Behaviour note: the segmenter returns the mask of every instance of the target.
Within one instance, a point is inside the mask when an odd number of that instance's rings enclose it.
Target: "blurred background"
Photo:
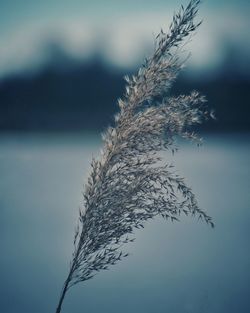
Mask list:
[[[0,229],[1,248],[0,263],[2,283],[0,289],[0,311],[4,313],[26,312],[31,313],[53,312],[70,260],[75,223],[78,217],[78,207],[82,205],[82,186],[89,172],[89,163],[93,155],[97,156],[101,145],[100,133],[113,121],[113,115],[118,109],[116,101],[124,92],[124,75],[133,73],[153,49],[154,36],[162,29],[167,29],[174,11],[188,1],[158,0],[50,0],[36,1],[0,0]],[[175,156],[166,155],[176,166],[179,173],[187,178],[201,205],[215,219],[216,229],[212,230],[195,220],[184,218],[181,223],[170,224],[157,220],[150,222],[144,230],[136,233],[137,241],[126,249],[133,254],[127,260],[90,281],[76,287],[70,291],[65,301],[64,312],[157,312],[214,313],[249,312],[250,272],[249,230],[250,224],[250,169],[249,165],[250,95],[250,3],[246,0],[211,0],[202,2],[198,17],[204,21],[187,48],[192,54],[170,94],[187,93],[194,89],[204,93],[216,114],[217,120],[208,122],[199,128],[206,143],[200,148],[180,141],[180,152]]]

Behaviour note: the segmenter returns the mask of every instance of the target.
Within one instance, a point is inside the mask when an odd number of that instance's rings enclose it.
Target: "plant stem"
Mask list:
[[[63,286],[63,289],[62,289],[58,305],[56,311],[56,313],[60,313],[61,311],[62,304],[64,299],[69,286],[69,284],[71,280],[74,268],[74,264],[72,264],[72,268],[71,266],[69,274]]]
[[[77,261],[77,259],[81,249],[81,244],[80,242],[82,238],[84,233],[82,231],[78,244],[77,248],[76,253],[71,266],[70,269],[68,276],[64,283],[63,288],[61,292],[61,293],[58,305],[56,311],[56,313],[60,313],[61,311],[62,304],[65,297],[66,293],[69,288],[69,284],[72,278],[72,276],[74,272]]]

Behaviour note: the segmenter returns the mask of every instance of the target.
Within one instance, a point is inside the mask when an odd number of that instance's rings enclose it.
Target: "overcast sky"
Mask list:
[[[152,48],[153,40],[153,34],[157,34],[161,27],[167,29],[174,10],[179,8],[181,2],[185,5],[188,1],[158,0],[93,0],[89,1],[83,0],[45,0],[41,1],[27,0],[0,0],[0,77],[12,72],[23,70],[44,62],[47,56],[48,43],[55,42],[61,45],[71,56],[84,59],[99,50],[104,59],[116,65],[124,67],[136,65],[146,53]],[[191,67],[199,71],[205,68],[210,71],[218,67],[228,53],[234,52],[239,55],[239,66],[244,70],[249,63],[250,47],[249,31],[250,27],[249,15],[250,11],[249,1],[243,0],[207,0],[202,3],[199,16],[204,22],[189,47],[192,52],[192,57],[190,61]]]

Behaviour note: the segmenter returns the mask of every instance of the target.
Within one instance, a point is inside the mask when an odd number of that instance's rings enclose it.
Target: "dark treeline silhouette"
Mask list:
[[[48,131],[99,130],[105,128],[113,119],[113,115],[117,110],[117,98],[121,97],[124,91],[124,85],[123,76],[129,72],[116,69],[104,64],[97,58],[89,62],[84,63],[66,62],[64,67],[60,62],[60,66],[50,63],[42,69],[31,74],[25,73],[10,77],[0,81],[0,131]],[[248,104],[250,96],[250,80],[221,70],[221,73],[209,80],[190,78],[184,75],[180,76],[173,89],[172,94],[187,93],[194,89],[206,95],[211,107],[215,109],[217,121],[212,121],[202,125],[202,130],[227,131],[243,131],[250,130],[250,108]]]

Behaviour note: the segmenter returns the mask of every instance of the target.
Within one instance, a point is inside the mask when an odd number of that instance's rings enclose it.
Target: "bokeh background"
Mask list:
[[[123,76],[133,72],[152,51],[154,37],[162,28],[167,29],[174,11],[188,1],[158,0],[48,0],[38,1],[0,0],[0,238],[1,246],[0,263],[1,275],[0,298],[0,313],[38,313],[55,311],[60,290],[67,271],[73,247],[74,228],[78,215],[78,207],[82,205],[82,188],[90,169],[89,163],[93,155],[97,156],[101,145],[100,132],[113,121],[113,115],[117,110],[116,99],[122,95],[124,88]],[[215,109],[217,119],[199,127],[206,143],[200,148],[180,141],[180,152],[173,156],[166,154],[167,161],[174,162],[179,173],[187,178],[200,203],[214,219],[216,226],[213,230],[195,220],[183,217],[181,223],[170,224],[160,220],[151,221],[143,231],[136,232],[137,241],[126,248],[131,256],[107,272],[101,273],[92,280],[74,287],[68,294],[62,312],[124,312],[219,313],[250,312],[250,252],[249,248],[250,222],[250,169],[249,165],[250,131],[250,3],[246,0],[209,0],[201,4],[199,17],[205,21],[187,48],[192,54],[170,94],[187,93],[195,88],[205,94],[211,107]]]

